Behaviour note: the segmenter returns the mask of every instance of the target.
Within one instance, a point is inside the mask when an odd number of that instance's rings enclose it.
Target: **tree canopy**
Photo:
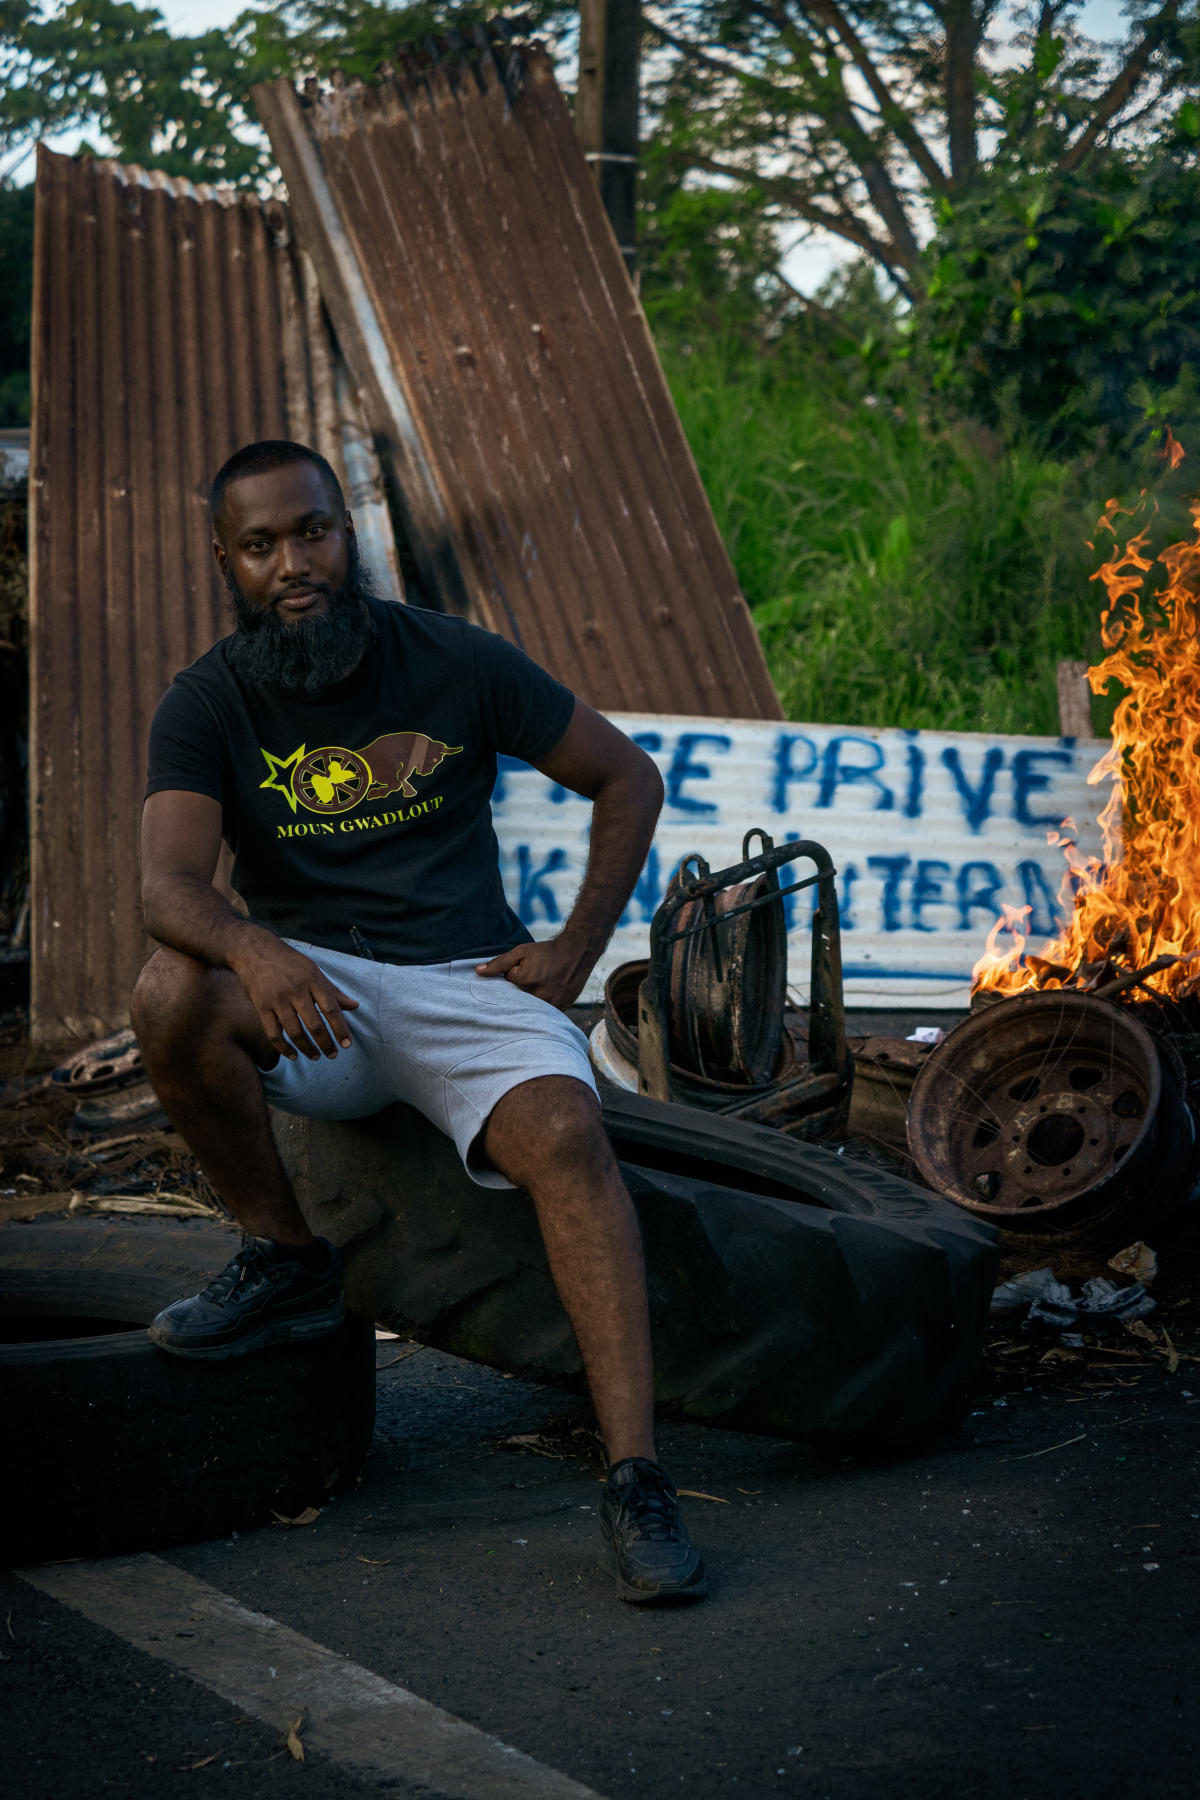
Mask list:
[[[282,5],[249,5],[228,29],[173,36],[156,8],[109,0],[0,0],[0,157],[18,158],[34,139],[72,129],[96,131],[109,141],[121,160],[201,179],[243,181],[271,174],[270,150],[255,126],[248,90],[257,82],[285,74],[298,79],[340,68],[353,76],[370,76],[400,42],[456,26],[461,29],[502,9],[492,5],[425,0],[406,6],[385,5],[379,0],[283,0]]]
[[[643,217],[647,300],[659,320],[733,322],[763,337],[802,317],[834,348],[890,332],[897,356],[920,352],[930,378],[953,403],[995,423],[1010,413],[1076,434],[1103,424],[1120,433],[1188,399],[1192,355],[1200,345],[1200,291],[1190,284],[1200,226],[1200,0],[1129,0],[1124,39],[1097,45],[1080,31],[1080,0],[1036,0],[1022,13],[993,0],[645,0]],[[121,0],[0,0],[0,182],[36,138],[73,129],[102,135],[121,159],[205,180],[270,180],[271,153],[252,118],[250,86],[277,75],[372,74],[401,41],[472,25],[504,9],[488,0],[294,0],[249,6],[228,30],[173,36],[159,12]],[[912,308],[908,324],[857,274],[823,304],[792,292],[780,264],[786,242],[814,231],[838,239]],[[535,0],[525,19],[552,38],[575,18],[561,0]],[[1126,365],[1135,356],[1146,366],[1136,394]]]
[[[1200,36],[1196,0],[1130,0],[1130,37],[1121,45],[1098,46],[1080,34],[1077,0],[1049,0],[1015,19],[994,0],[677,0],[647,0],[645,22],[663,54],[652,70],[650,93],[662,158],[678,169],[705,173],[736,191],[753,191],[776,220],[831,234],[876,262],[912,298],[923,287],[922,248],[946,210],[994,173],[1012,170],[1071,176],[1104,152],[1145,143],[1190,99],[1200,72]]]

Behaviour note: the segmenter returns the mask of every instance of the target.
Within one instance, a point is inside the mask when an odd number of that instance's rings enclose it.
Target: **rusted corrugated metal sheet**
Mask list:
[[[242,443],[267,436],[291,436],[321,448],[348,483],[381,588],[394,552],[380,505],[379,476],[360,428],[345,457],[335,352],[308,259],[292,245],[284,208],[106,162],[57,156],[39,152],[36,224],[31,467],[31,642],[32,1028],[39,1042],[95,1034],[125,1022],[130,988],[146,952],[138,901],[137,840],[149,719],[171,676],[229,628],[210,548],[206,489],[216,467]]]
[[[371,425],[402,496],[412,549],[433,596],[511,638],[597,707],[760,718],[781,716],[753,625],[714,523],[647,329],[545,52],[488,38],[481,28],[477,43],[461,52],[399,52],[402,68],[376,84],[308,85],[303,97],[285,80],[255,89],[255,100],[285,177],[298,233],[317,265],[321,288]]]

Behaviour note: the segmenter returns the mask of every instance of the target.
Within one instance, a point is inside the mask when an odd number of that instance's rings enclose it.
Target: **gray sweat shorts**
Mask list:
[[[267,1104],[301,1116],[341,1120],[367,1116],[398,1100],[414,1106],[454,1142],[469,1176],[481,1186],[506,1189],[513,1185],[487,1161],[479,1139],[491,1111],[508,1090],[548,1074],[574,1077],[596,1092],[585,1035],[558,1009],[504,979],[477,976],[473,960],[424,965],[391,965],[288,940],[318,965],[330,981],[360,1004],[345,1014],[353,1043],[334,1058],[281,1057],[273,1069],[261,1072]]]

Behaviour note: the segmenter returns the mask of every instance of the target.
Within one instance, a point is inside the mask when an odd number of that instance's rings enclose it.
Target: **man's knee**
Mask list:
[[[131,997],[131,1023],[144,1050],[150,1043],[166,1043],[193,1029],[208,1010],[206,1000],[213,972],[193,958],[169,948],[159,947],[141,971]]]
[[[505,1170],[514,1179],[513,1165],[517,1165],[522,1185],[555,1172],[611,1161],[611,1151],[603,1125],[600,1107],[592,1090],[583,1081],[570,1077],[545,1077],[534,1079],[509,1092],[498,1105],[489,1126],[489,1151],[509,1165]]]

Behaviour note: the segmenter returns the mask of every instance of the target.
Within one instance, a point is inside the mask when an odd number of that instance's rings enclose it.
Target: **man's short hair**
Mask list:
[[[322,473],[336,498],[337,512],[345,512],[345,502],[341,486],[335,471],[325,457],[307,445],[287,440],[262,440],[242,447],[227,460],[213,479],[209,495],[210,515],[214,532],[220,537],[221,513],[224,494],[230,484],[242,478],[266,473],[300,462],[310,463]]]

